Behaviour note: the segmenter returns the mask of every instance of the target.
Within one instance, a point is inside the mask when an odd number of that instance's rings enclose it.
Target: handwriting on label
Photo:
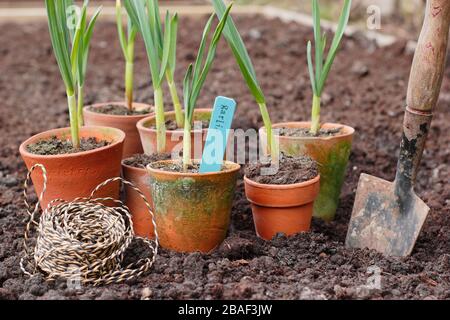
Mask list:
[[[219,172],[221,169],[227,145],[228,138],[236,107],[236,102],[232,99],[220,96],[215,99],[213,111],[208,131],[202,158],[199,173],[206,173]]]

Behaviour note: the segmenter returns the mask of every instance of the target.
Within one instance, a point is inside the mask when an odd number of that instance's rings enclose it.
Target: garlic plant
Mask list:
[[[312,0],[314,33],[315,51],[315,70],[314,68],[312,56],[312,48],[311,41],[308,42],[307,47],[307,57],[308,67],[313,93],[312,111],[311,120],[311,126],[310,130],[312,134],[317,135],[320,129],[320,120],[321,98],[325,84],[341,41],[343,37],[349,19],[351,7],[351,0],[344,0],[344,6],[340,15],[339,22],[326,59],[324,61],[326,45],[326,35],[321,33],[320,18],[320,12],[318,0]]]
[[[165,77],[171,57],[171,52],[176,40],[177,39],[173,37],[177,34],[171,31],[177,27],[178,21],[177,15],[172,16],[167,12],[165,19],[165,28],[162,43],[162,51],[160,55],[160,43],[155,32],[152,27],[152,20],[155,14],[153,11],[154,5],[153,0],[126,0],[124,4],[132,23],[136,26],[143,37],[148,59],[154,94],[155,113],[156,119],[157,141],[157,152],[161,153],[165,151],[166,139],[166,133],[163,96],[162,84]]]
[[[126,104],[129,111],[133,111],[133,84],[134,62],[134,53],[135,41],[138,30],[136,26],[132,23],[130,18],[131,17],[127,16],[127,31],[125,34],[122,21],[122,11],[121,0],[116,0],[116,21],[118,34],[120,43],[126,63],[125,70],[125,92]]]
[[[277,162],[279,157],[279,147],[276,141],[273,133],[272,124],[266,104],[266,100],[261,88],[257,80],[256,73],[246,48],[240,35],[230,15],[224,29],[224,35],[232,51],[243,76],[251,92],[259,106],[263,121],[267,134],[267,141],[271,156],[271,161]],[[215,11],[220,20],[224,15],[226,7],[223,0],[212,0]]]
[[[213,34],[205,59],[204,55],[206,47],[206,43],[215,14],[211,15],[205,26],[198,51],[196,60],[194,64],[190,64],[186,73],[183,84],[184,111],[185,115],[184,124],[183,147],[183,167],[186,172],[188,166],[192,163],[191,154],[191,133],[194,110],[201,90],[205,82],[207,76],[210,70],[215,57],[217,46],[220,39],[230,12],[232,5],[230,5],[224,12]]]
[[[82,112],[84,104],[84,87],[89,51],[89,47],[96,21],[101,10],[99,7],[95,12],[88,25],[87,22],[87,11],[88,1],[85,0],[81,8],[79,17],[69,17],[68,12],[75,7],[72,0],[46,0],[45,4],[47,12],[49,31],[53,49],[58,66],[65,85],[68,103],[72,143],[74,148],[78,148],[80,143],[79,130],[83,123],[83,116]],[[75,18],[73,26],[68,19]]]

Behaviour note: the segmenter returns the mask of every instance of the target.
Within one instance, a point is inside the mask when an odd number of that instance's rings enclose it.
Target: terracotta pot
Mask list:
[[[354,133],[354,129],[348,126],[332,123],[324,123],[321,128],[330,129],[341,127],[341,134],[335,136],[325,137],[290,137],[282,136],[278,137],[281,151],[288,155],[296,156],[303,155],[308,155],[318,162],[321,178],[321,185],[319,195],[314,205],[314,216],[327,221],[333,220],[337,209],[342,186],[344,181],[346,169],[351,150],[352,141]],[[310,122],[291,122],[287,123],[281,123],[273,125],[274,129],[283,127],[296,128],[310,128]],[[263,146],[267,144],[267,137],[265,129],[261,127],[260,132],[260,136]]]
[[[80,131],[80,138],[85,138],[94,137],[100,140],[105,140],[112,143],[107,146],[93,150],[70,154],[58,155],[38,155],[30,153],[25,149],[28,145],[50,137],[55,136],[61,139],[70,139],[70,128],[65,128],[50,130],[36,135],[23,142],[20,147],[20,153],[25,162],[28,170],[35,164],[41,164],[45,166],[48,180],[46,192],[43,199],[40,204],[42,208],[46,207],[49,201],[57,198],[70,201],[77,197],[88,197],[94,188],[99,184],[110,178],[120,176],[120,165],[125,137],[125,133],[118,129],[105,127],[82,127]],[[110,184],[96,194],[100,197],[112,197],[118,199],[119,195],[119,183],[115,184]],[[36,170],[32,175],[32,179],[35,190],[38,195],[41,193],[43,186],[43,179],[40,170]]]
[[[155,114],[141,120],[136,124],[140,135],[144,153],[150,155],[157,152],[157,138],[156,140],[157,133],[156,129],[149,128],[156,123]],[[183,129],[178,130],[166,130],[166,147],[164,152],[169,153],[175,152],[177,153],[182,150],[183,138]],[[207,133],[207,129],[200,130],[192,130],[191,137],[191,141],[192,149],[191,158],[196,159],[200,159],[202,156],[202,152],[205,142]],[[212,113],[212,109],[196,109],[194,112],[194,121],[209,121]],[[165,120],[175,120],[175,112],[165,112]]]
[[[149,173],[153,207],[161,246],[165,248],[181,252],[209,252],[222,243],[225,238],[229,226],[232,204],[235,192],[236,183],[240,167],[237,163],[225,161],[226,170],[216,173],[201,174],[195,173],[182,173],[163,171],[146,166]],[[174,163],[173,159],[161,162]]]
[[[320,175],[312,179],[302,183],[283,185],[277,185],[261,184],[244,177],[245,189],[246,195],[251,204],[255,228],[258,236],[266,240],[270,240],[278,233],[283,233],[289,236],[301,232],[305,232],[309,231],[313,212],[313,204],[319,192],[320,186]]]
[[[124,143],[123,158],[127,158],[135,154],[143,153],[142,145],[140,140],[139,133],[136,127],[137,122],[144,118],[148,117],[151,114],[137,115],[112,115],[100,113],[90,110],[107,105],[121,105],[126,106],[126,102],[109,102],[107,103],[100,103],[85,107],[83,113],[85,125],[90,126],[102,126],[116,128],[122,130],[126,135]],[[133,103],[133,107],[137,110],[142,110],[148,108],[153,109],[153,107],[149,105],[140,103]]]
[[[154,236],[154,229],[151,217],[145,204],[140,196],[133,189],[126,185],[125,186],[125,205],[129,208],[132,215],[133,227],[135,234],[140,237],[153,238]],[[135,186],[139,188],[149,202],[151,204],[151,193],[149,183],[149,177],[145,168],[138,168],[127,165],[122,162],[122,172],[125,180],[132,182]]]

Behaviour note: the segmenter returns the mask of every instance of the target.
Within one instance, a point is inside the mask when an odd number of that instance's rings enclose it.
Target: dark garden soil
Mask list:
[[[95,138],[83,138],[80,140],[80,144],[78,148],[73,147],[72,141],[59,139],[55,136],[52,137],[48,139],[41,140],[36,143],[31,144],[27,146],[27,151],[34,154],[41,155],[59,155],[68,154],[86,151],[92,150],[106,146],[110,143],[104,140],[99,141]]]
[[[96,108],[91,108],[88,110],[95,112],[104,114],[115,115],[142,115],[149,114],[151,110],[149,108],[142,110],[130,110],[126,107],[125,106],[117,105],[110,104],[110,105],[95,107]]]
[[[123,160],[123,163],[126,165],[138,168],[144,168],[149,164],[158,161],[171,159],[171,154],[167,153],[162,153],[164,154],[154,154],[150,155],[142,154],[138,154],[134,155],[131,157]]]
[[[125,284],[83,288],[78,292],[68,289],[65,282],[45,283],[41,276],[25,277],[19,268],[26,215],[22,201],[21,185],[27,171],[18,153],[18,145],[31,135],[48,129],[67,126],[68,118],[64,88],[54,60],[45,22],[25,24],[3,24],[0,42],[9,44],[0,48],[1,63],[0,85],[0,299],[179,299],[238,298],[261,299],[334,299],[353,298],[376,299],[450,299],[450,107],[450,68],[446,69],[443,89],[418,177],[416,192],[432,208],[412,255],[406,258],[384,257],[375,251],[346,249],[344,243],[358,179],[361,171],[393,181],[400,140],[406,90],[412,56],[405,54],[405,42],[381,50],[361,38],[346,38],[334,64],[323,98],[322,120],[350,125],[356,129],[353,150],[335,221],[328,224],[314,219],[311,233],[298,235],[288,239],[281,236],[268,242],[258,239],[255,234],[250,207],[245,197],[242,179],[238,183],[229,233],[223,244],[208,256],[198,253],[180,254],[162,250],[154,266],[147,275]],[[311,29],[256,17],[238,17],[236,21],[248,46],[274,122],[308,120],[312,98],[306,62],[306,42],[313,37]],[[86,86],[86,104],[122,99],[124,63],[113,23],[100,23],[96,28]],[[243,129],[258,128],[262,123],[258,108],[249,94],[226,44],[222,41],[218,49],[217,59],[202,91],[198,105],[211,107],[217,94],[232,97],[239,103],[234,125]],[[194,60],[205,18],[201,20],[182,18],[176,77],[177,83],[181,84],[186,66]],[[153,103],[145,54],[140,41],[136,49],[136,101]],[[381,289],[369,289],[365,286],[375,266],[381,271]],[[368,71],[363,73],[351,71],[356,62]],[[138,247],[129,253],[131,259],[142,254]]]
[[[169,130],[174,131],[179,130],[183,130],[183,128],[179,128],[175,120],[168,120],[165,122],[166,130]],[[209,121],[196,121],[195,125],[200,122],[202,129],[208,129],[209,127]],[[156,125],[152,125],[148,127],[150,128],[153,129],[156,129]],[[198,124],[198,128],[200,125],[200,124]]]
[[[297,137],[327,137],[340,135],[339,134],[342,128],[324,129],[320,129],[318,133],[316,134],[312,133],[309,129],[299,128],[288,128],[282,127],[284,128],[280,128],[278,133],[280,136]]]
[[[250,164],[245,167],[245,176],[251,180],[263,184],[270,184],[283,185],[299,183],[307,181],[317,177],[318,173],[318,166],[316,162],[309,157],[300,157],[282,156],[279,160],[279,167],[277,173],[273,175],[261,175],[261,168],[268,168],[272,165],[271,162]]]
[[[182,172],[191,174],[192,173],[199,173],[200,168],[200,164],[199,163],[195,163],[189,164],[185,170],[184,171],[183,165],[180,160],[180,162],[174,163],[154,163],[150,165],[151,168],[163,171],[170,172],[182,173]]]

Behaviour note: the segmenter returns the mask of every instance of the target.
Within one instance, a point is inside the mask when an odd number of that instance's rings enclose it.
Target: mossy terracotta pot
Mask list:
[[[130,210],[132,217],[134,231],[137,236],[149,238],[154,238],[154,229],[151,217],[145,204],[139,194],[136,193],[132,188],[125,184],[125,204]],[[142,192],[149,203],[151,203],[151,193],[149,183],[150,178],[147,173],[147,170],[143,168],[139,168],[127,165],[122,162],[122,172],[124,179],[134,184]]]
[[[41,140],[50,138],[54,136],[60,139],[71,139],[70,128],[65,128],[50,130],[36,135],[23,142],[19,149],[22,157],[28,169],[37,164],[41,164],[45,166],[47,173],[47,188],[43,198],[40,203],[42,208],[46,208],[48,203],[54,199],[61,199],[70,201],[78,197],[88,197],[97,185],[110,178],[120,176],[121,162],[125,133],[118,129],[105,127],[82,127],[80,130],[80,138],[87,138],[94,137],[98,140],[105,140],[109,142],[109,145],[96,149],[77,153],[58,155],[37,155],[27,151],[27,146]],[[110,197],[118,199],[119,195],[119,183],[115,184],[110,184],[100,190],[96,196],[101,197]],[[43,178],[40,170],[36,170],[31,176],[36,193],[39,195],[43,188]]]
[[[137,124],[137,128],[139,132],[143,148],[145,154],[151,155],[157,152],[157,130],[151,127],[156,123],[155,115],[153,115],[140,120]],[[183,129],[178,130],[166,130],[166,146],[164,152],[169,153],[178,153],[182,150],[183,138]],[[207,129],[203,129],[201,130],[192,130],[191,135],[191,143],[192,149],[191,158],[195,159],[199,159],[202,157],[202,153],[206,138],[207,133]],[[209,121],[212,113],[212,109],[196,109],[194,112],[194,121]],[[175,120],[175,112],[165,112],[165,120]]]
[[[327,221],[333,220],[338,206],[341,190],[345,177],[346,169],[351,151],[352,141],[355,130],[351,127],[334,123],[326,123],[322,125],[322,129],[330,129],[341,128],[338,135],[326,137],[301,137],[279,136],[280,151],[292,156],[307,155],[311,157],[318,162],[321,180],[320,192],[314,206],[314,216]],[[310,122],[289,122],[285,123],[274,124],[274,129],[283,127],[290,128],[310,128]],[[267,135],[265,129],[261,128],[259,133],[263,147],[267,145]]]
[[[288,236],[301,232],[306,232],[310,230],[313,211],[313,204],[319,193],[320,185],[320,175],[313,179],[300,183],[285,185],[261,184],[244,177],[245,189],[246,195],[251,204],[255,228],[258,236],[266,240],[270,240],[278,233],[283,233]]]
[[[224,162],[224,169],[220,172],[203,174],[170,172],[152,168],[150,164],[147,168],[150,178],[150,186],[155,217],[161,246],[165,248],[180,252],[209,252],[222,243],[226,236],[229,225],[232,205],[235,192],[236,183],[240,167],[239,165],[231,162]],[[173,159],[159,162],[168,163],[174,163]]]
[[[102,126],[116,128],[122,130],[126,136],[123,149],[123,158],[127,158],[135,154],[143,153],[143,150],[138,131],[136,127],[137,122],[149,116],[152,113],[141,115],[111,115],[93,111],[97,108],[109,105],[120,105],[126,107],[126,102],[109,102],[107,103],[100,103],[85,107],[83,113],[85,125],[90,126]],[[137,110],[146,110],[144,109],[154,110],[151,105],[139,103],[133,103],[133,107]]]

